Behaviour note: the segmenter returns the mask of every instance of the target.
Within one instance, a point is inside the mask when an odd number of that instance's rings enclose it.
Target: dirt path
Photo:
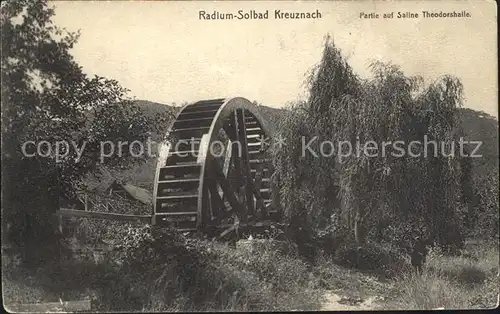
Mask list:
[[[380,297],[370,296],[364,299],[349,297],[343,297],[337,294],[332,291],[328,291],[324,293],[325,301],[321,307],[321,311],[340,311],[371,310],[375,310],[379,307],[375,303],[380,300]]]

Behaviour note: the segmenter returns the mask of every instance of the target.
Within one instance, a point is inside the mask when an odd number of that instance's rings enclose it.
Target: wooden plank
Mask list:
[[[52,312],[66,312],[87,311],[91,310],[91,300],[82,300],[80,301],[73,301],[51,302],[46,303],[26,304],[5,304],[6,309],[12,312],[33,312],[37,313]]]
[[[152,215],[133,215],[112,213],[100,212],[91,212],[80,210],[76,210],[64,208],[60,208],[55,214],[62,216],[77,217],[81,217],[99,219],[113,220],[128,221],[133,221],[140,222],[151,223]]]

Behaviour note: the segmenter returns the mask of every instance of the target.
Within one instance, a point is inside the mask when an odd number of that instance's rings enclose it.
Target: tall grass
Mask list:
[[[204,301],[198,304],[196,309],[205,311],[209,310],[252,311],[270,311],[298,309],[296,310],[313,309],[319,306],[319,295],[309,286],[308,265],[293,256],[279,252],[271,241],[262,242],[252,249],[241,248],[235,248],[225,244],[206,241],[201,241],[196,244],[198,248],[203,247],[203,251],[210,255],[210,266],[201,270],[198,278],[203,279],[204,284],[193,282],[200,296],[204,294]],[[158,302],[153,302],[148,310],[159,309],[168,309],[167,305],[162,305],[162,300],[158,298]],[[191,307],[182,310],[195,310]]]
[[[499,290],[499,279],[498,275],[499,267],[498,247],[491,247],[487,250],[483,249],[465,252],[458,256],[447,256],[437,251],[431,251],[422,276],[412,272],[396,282],[400,292],[400,303],[398,307],[408,309],[428,309],[443,308],[448,309],[471,308],[490,308],[495,306]]]

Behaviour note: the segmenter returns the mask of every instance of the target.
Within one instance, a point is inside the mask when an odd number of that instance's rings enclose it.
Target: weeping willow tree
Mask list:
[[[457,114],[462,102],[462,85],[458,79],[446,75],[426,86],[421,77],[406,77],[398,66],[374,61],[370,67],[373,76],[367,80],[360,79],[353,71],[331,39],[327,36],[324,47],[322,60],[309,77],[309,101],[291,105],[286,117],[280,123],[279,130],[287,145],[276,151],[274,161],[279,182],[282,204],[289,212],[290,216],[307,214],[307,221],[316,227],[328,225],[333,217],[341,217],[342,225],[350,229],[358,245],[363,245],[368,234],[372,236],[382,221],[389,221],[391,225],[407,226],[410,230],[401,234],[416,232],[444,246],[459,243],[461,238],[459,227],[464,207],[462,193],[470,182],[466,179],[470,174],[470,162],[459,156],[457,132]],[[378,148],[369,155],[362,149],[371,141]],[[413,140],[422,144],[412,147],[411,156],[407,152],[408,146]],[[304,143],[308,143],[311,150],[318,153],[304,154]],[[331,141],[337,144],[343,140],[343,145],[324,145],[325,141]],[[399,140],[399,147],[405,148],[404,154],[394,148]],[[340,150],[351,147],[351,155]],[[353,151],[361,146],[361,154]],[[324,152],[327,146],[334,150]],[[424,145],[425,139],[432,144]]]

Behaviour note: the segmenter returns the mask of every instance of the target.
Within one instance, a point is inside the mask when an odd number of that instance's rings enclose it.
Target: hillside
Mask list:
[[[472,141],[482,141],[483,143],[480,149],[483,158],[474,158],[474,164],[476,171],[474,171],[476,181],[484,176],[488,176],[498,168],[498,121],[493,117],[481,112],[466,108],[461,109],[461,110],[461,120],[465,139]],[[155,167],[155,161],[151,160],[144,164],[123,172],[123,176],[133,183],[152,189]],[[142,108],[146,115],[152,116],[162,112],[175,112],[181,108],[180,106],[172,106],[144,100],[138,100],[134,103]],[[267,120],[270,125],[271,129],[276,129],[279,120],[286,109],[280,108],[273,108],[262,105],[259,108],[263,117]]]

